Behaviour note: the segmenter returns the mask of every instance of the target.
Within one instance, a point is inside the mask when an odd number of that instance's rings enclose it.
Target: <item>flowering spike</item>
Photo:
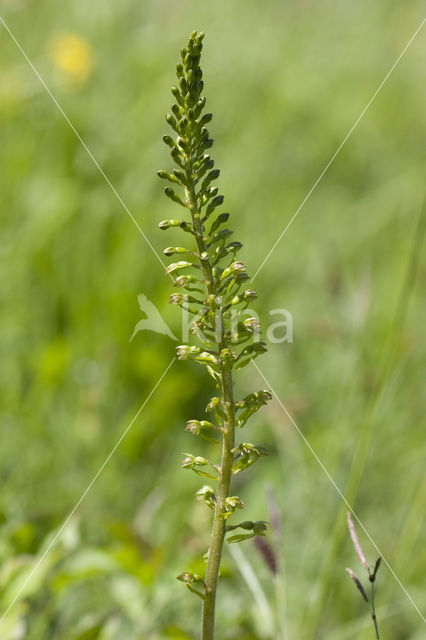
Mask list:
[[[381,556],[377,559],[372,573],[370,569],[358,539],[353,521],[350,512],[348,512],[347,517],[348,526],[350,535],[355,551],[368,573],[369,581],[371,588],[371,601],[370,612],[374,627],[377,640],[381,639],[380,638],[375,606],[375,582],[377,573],[381,563]],[[350,568],[346,568],[346,570],[355,584],[367,604],[369,601],[363,586],[355,573]]]
[[[213,421],[189,420],[185,430],[210,442],[217,443],[217,439],[209,436],[215,432],[222,439],[222,458],[218,466],[200,455],[184,454],[182,467],[218,482],[217,491],[206,485],[195,494],[215,512],[205,579],[186,571],[177,578],[203,599],[203,629],[209,632],[204,637],[212,638],[215,595],[225,532],[238,527],[244,529],[227,540],[233,542],[265,534],[267,523],[246,521],[234,527],[227,525],[235,510],[245,507],[240,497],[231,495],[231,475],[242,471],[267,452],[261,447],[246,443],[235,446],[235,427],[243,426],[251,415],[266,403],[268,391],[252,394],[243,401],[235,402],[233,395],[233,372],[249,363],[267,349],[260,339],[260,328],[256,318],[243,315],[249,303],[257,297],[254,291],[241,289],[249,278],[243,263],[234,257],[243,245],[237,241],[229,241],[233,231],[223,226],[229,220],[229,213],[217,213],[225,198],[214,183],[220,173],[208,151],[214,144],[207,127],[212,120],[212,114],[204,111],[206,105],[200,60],[204,35],[195,31],[190,34],[187,46],[181,49],[181,60],[176,67],[177,83],[172,88],[174,103],[165,118],[172,130],[172,136],[163,137],[175,166],[172,172],[160,170],[159,177],[173,184],[165,189],[166,196],[187,210],[187,218],[182,220],[166,220],[160,223],[160,230],[175,227],[190,233],[195,238],[194,246],[188,249],[177,246],[167,247],[164,252],[166,256],[185,255],[190,257],[167,266],[167,274],[176,274],[174,285],[192,293],[172,293],[170,302],[187,310],[195,316],[188,331],[198,341],[197,345],[179,345],[176,352],[180,360],[190,359],[206,367],[217,388],[217,395],[210,400],[206,410],[213,413]]]
[[[370,571],[368,564],[361,546],[359,542],[355,527],[352,518],[351,512],[347,512],[347,522],[350,535],[354,548],[361,562],[368,572]]]

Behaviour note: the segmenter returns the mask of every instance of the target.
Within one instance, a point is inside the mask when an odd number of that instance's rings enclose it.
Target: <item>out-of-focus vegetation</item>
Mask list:
[[[254,273],[424,16],[421,1],[259,3],[251,0],[216,3],[155,0],[110,2],[2,1],[3,17],[158,253],[165,244],[157,223],[171,213],[154,172],[169,162],[161,139],[177,53],[192,28],[207,31],[204,67],[217,166],[222,170],[221,185],[250,273]],[[158,261],[5,29],[1,27],[0,124],[1,260],[0,604],[5,610],[173,357],[175,344],[166,336],[143,332],[128,342],[140,315],[136,294],[147,294],[176,334],[180,331],[178,314],[167,305],[170,283]],[[272,345],[260,368],[341,489],[348,492],[355,510],[419,607],[424,611],[425,535],[423,523],[426,488],[424,473],[425,255],[422,248],[426,85],[423,79],[426,32],[422,30],[255,281],[266,326],[269,308],[286,307],[294,318],[294,343]],[[196,639],[199,605],[174,578],[184,568],[203,572],[196,559],[207,549],[210,514],[192,498],[199,481],[179,468],[180,454],[194,444],[183,428],[186,419],[203,415],[208,381],[191,364],[175,362],[20,597],[0,625],[1,639]],[[281,586],[278,590],[250,540],[235,554],[226,553],[218,604],[218,639],[239,640],[275,638],[276,593],[287,602],[277,615],[290,638],[342,640],[371,637],[370,621],[344,570],[353,551],[345,535],[345,508],[332,485],[278,404],[274,402],[252,422],[250,439],[267,444],[271,456],[234,485],[249,506],[245,516],[268,519],[267,487],[272,487],[281,510]],[[421,640],[425,624],[384,565],[377,586],[377,611],[384,638]],[[250,563],[268,600],[270,613],[239,574]],[[253,368],[239,384],[238,395],[265,384]],[[364,536],[363,544],[373,562],[377,553]]]

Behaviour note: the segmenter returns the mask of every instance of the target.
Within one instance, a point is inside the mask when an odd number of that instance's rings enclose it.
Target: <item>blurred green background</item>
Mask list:
[[[193,28],[206,31],[203,65],[215,144],[212,154],[222,172],[221,185],[248,271],[254,273],[422,20],[424,3],[388,1],[215,2],[154,0],[110,2],[2,0],[0,13],[157,251],[174,242],[156,228],[159,221],[177,214],[163,194],[155,170],[171,166],[162,138],[179,51]],[[175,344],[166,336],[143,332],[128,341],[140,317],[137,293],[147,294],[177,335],[181,317],[168,303],[170,283],[159,262],[3,26],[1,30],[0,114],[1,263],[0,604],[5,611],[173,357]],[[268,309],[286,307],[294,318],[294,343],[274,344],[258,364],[424,615],[426,556],[424,518],[426,487],[424,471],[425,355],[424,153],[426,136],[424,67],[426,32],[423,28],[255,281],[263,323],[269,323]],[[186,419],[202,417],[212,387],[200,367],[175,362],[1,625],[1,639],[197,639],[200,603],[174,577],[185,569],[203,572],[201,557],[208,545],[210,514],[193,499],[201,479],[180,469],[181,451],[201,452],[203,448],[184,429]],[[250,541],[225,552],[217,613],[217,636],[219,640],[298,639],[357,640],[374,637],[368,611],[343,569],[361,570],[345,531],[346,509],[332,484],[275,400],[252,420],[243,438],[268,445],[271,455],[234,482],[235,491],[247,503],[246,518],[269,520],[268,496],[277,502],[281,520],[279,577],[275,581]],[[424,622],[385,565],[378,576],[378,615],[385,640],[424,639]],[[255,369],[246,368],[236,382],[238,396],[266,386]],[[360,530],[367,557],[373,563],[378,552]]]

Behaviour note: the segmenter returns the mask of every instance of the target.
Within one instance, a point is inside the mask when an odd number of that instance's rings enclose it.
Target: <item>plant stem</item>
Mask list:
[[[227,415],[227,422],[222,443],[222,455],[218,485],[217,497],[210,543],[205,581],[206,587],[206,596],[203,603],[202,622],[202,640],[214,640],[214,622],[215,604],[217,584],[223,544],[225,534],[224,501],[229,496],[233,458],[232,450],[234,446],[235,418],[235,412],[234,408],[232,375],[230,370],[224,369],[222,373],[222,389]]]
[[[378,627],[375,608],[375,603],[374,594],[375,596],[374,589],[374,582],[375,581],[371,582],[371,597],[372,601],[371,612],[371,616],[373,620],[375,630],[376,634],[376,640],[380,640],[379,632]]]

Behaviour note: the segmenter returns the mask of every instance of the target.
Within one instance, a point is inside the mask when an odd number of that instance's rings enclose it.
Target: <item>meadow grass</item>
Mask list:
[[[421,3],[313,3],[263,6],[253,0],[225,4],[149,2],[89,5],[79,0],[65,6],[45,0],[36,5],[5,3],[1,13],[159,253],[165,243],[155,224],[167,216],[154,171],[165,162],[158,140],[164,132],[163,113],[173,75],[170,63],[188,30],[208,30],[209,44],[203,64],[209,79],[209,105],[215,116],[216,160],[222,171],[221,185],[243,244],[249,273],[254,273],[423,17]],[[140,313],[136,297],[141,291],[153,301],[176,334],[180,321],[167,305],[169,286],[159,263],[4,30],[1,39],[2,224],[1,405],[1,608],[8,606],[27,569],[75,503],[169,362],[175,345],[165,336],[141,333],[128,343]],[[265,322],[269,309],[285,306],[294,317],[294,343],[278,345],[263,358],[262,370],[416,601],[421,605],[424,568],[424,392],[422,378],[425,360],[423,210],[424,85],[419,79],[426,38],[421,33],[258,277]],[[191,436],[183,431],[187,418],[204,410],[207,379],[189,362],[171,370],[80,509],[71,529],[1,630],[8,638],[24,620],[28,639],[74,637],[99,627],[115,638],[192,638],[198,626],[198,607],[174,579],[184,565],[197,573],[208,542],[208,517],[192,499],[199,483],[179,470],[180,453],[187,450]],[[251,471],[236,485],[254,521],[266,505],[266,487],[274,485],[282,520],[288,638],[365,638],[372,623],[343,573],[353,553],[345,532],[345,507],[276,402],[253,420],[250,438],[269,445],[268,464]],[[218,637],[226,640],[267,638],[261,610],[228,553],[223,564],[223,591],[218,601]],[[421,640],[424,624],[390,574],[382,567],[379,613],[383,638]],[[75,33],[92,48],[93,66],[84,82],[63,69],[52,53],[52,40],[64,32]],[[243,549],[273,610],[276,586],[260,556]],[[240,396],[263,384],[256,371],[244,371],[236,387]]]

